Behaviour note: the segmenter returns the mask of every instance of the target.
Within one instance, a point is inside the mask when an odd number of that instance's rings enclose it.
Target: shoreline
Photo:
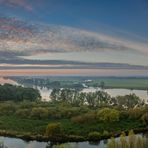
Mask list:
[[[37,134],[39,135],[32,135],[29,133],[21,133],[12,131],[0,130],[0,136],[4,137],[15,138],[21,139],[28,142],[30,141],[47,142],[59,143],[76,142],[87,142],[85,141],[95,142],[107,139],[111,139],[109,138],[114,137],[116,138],[119,137],[122,132],[125,132],[127,136],[128,132],[128,131],[125,130],[125,131],[111,133],[105,136],[103,135],[99,136],[101,137],[97,139],[90,139],[86,137],[74,135],[58,135],[50,137],[48,137],[43,135]],[[130,129],[133,130],[135,134],[146,133],[148,132],[148,127],[144,127],[146,128]]]

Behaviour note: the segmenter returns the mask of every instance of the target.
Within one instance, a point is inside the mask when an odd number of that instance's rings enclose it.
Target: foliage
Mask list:
[[[25,118],[26,117],[30,114],[30,110],[28,109],[18,109],[15,114],[19,117]]]
[[[96,115],[95,112],[90,112],[92,113],[88,113],[84,114],[74,117],[71,118],[71,121],[75,123],[82,123],[91,122],[96,119]]]
[[[109,136],[109,132],[105,130],[103,132],[103,136]]]
[[[127,95],[123,96],[118,96],[114,98],[112,97],[107,93],[103,91],[89,92],[80,92],[74,89],[53,89],[50,96],[52,102],[57,103],[63,103],[63,102],[77,107],[84,106],[84,105],[89,107],[90,108],[94,108],[108,106],[115,106],[121,108],[132,108],[134,107],[143,105],[144,103],[141,99],[134,94]]]
[[[104,109],[99,110],[97,114],[97,118],[101,121],[108,122],[119,121],[119,111],[118,111],[114,109],[106,108],[102,108]]]
[[[128,115],[129,113],[129,118],[134,119],[138,119],[142,116],[143,112],[143,109],[138,107],[137,108],[133,108],[129,109]]]
[[[90,132],[88,135],[89,140],[94,140],[92,141],[96,140],[99,140],[101,138],[101,134],[98,132]]]
[[[93,108],[94,107],[100,106],[105,104],[109,103],[109,102],[111,99],[110,95],[103,91],[89,92],[90,93],[79,92],[73,89],[53,89],[52,93],[51,93],[50,97],[53,102],[67,102],[69,104],[76,106],[80,106],[88,104],[88,106]]]
[[[143,114],[141,118],[141,119],[144,123],[148,124],[148,113],[147,112]]]
[[[46,136],[53,136],[61,134],[61,124],[59,123],[49,123],[46,129]]]
[[[117,96],[116,99],[116,105],[120,107],[128,108],[132,108],[138,105],[142,105],[144,103],[139,97],[134,94],[130,94],[130,95],[121,96]]]
[[[122,133],[119,139],[120,140],[116,140],[113,138],[110,139],[112,140],[108,140],[107,147],[108,148],[147,148],[148,140],[146,137],[143,137],[139,135],[138,136],[134,134],[134,133],[131,129],[131,132],[130,130],[127,138],[125,134],[126,133]]]
[[[55,145],[51,148],[79,148],[75,145],[71,145],[65,144],[58,144],[60,145]]]
[[[47,120],[48,116],[48,110],[46,108],[38,107],[39,108],[36,107],[34,108],[32,108],[31,112],[30,117],[37,119],[45,119],[46,118]]]
[[[16,101],[20,101],[27,100],[34,101],[41,98],[39,91],[35,89],[31,88],[27,88],[19,86],[15,86],[10,84],[3,84],[5,85],[0,85],[0,101],[10,101],[8,100]]]

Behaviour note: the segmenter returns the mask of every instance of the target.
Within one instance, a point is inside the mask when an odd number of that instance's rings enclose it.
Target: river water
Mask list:
[[[142,99],[146,100],[144,101],[148,103],[148,91],[144,90],[138,90],[122,89],[106,89],[103,91],[105,91],[113,97],[115,97],[119,95],[125,95],[129,94],[134,93]],[[42,100],[48,101],[50,100],[50,96],[49,98],[51,91],[52,93],[52,89],[49,89],[45,87],[42,88],[38,86],[35,86],[33,87],[39,90],[41,94]],[[8,83],[16,85],[20,85],[18,83],[10,79],[5,79],[1,77],[0,78],[0,84]],[[102,90],[100,88],[96,88],[90,87],[89,88],[85,88],[81,91],[84,92],[94,92],[98,90]]]
[[[21,139],[16,138],[2,137],[1,135],[0,139],[0,143],[3,143],[5,147],[6,148],[50,148],[52,147],[50,142],[46,142],[30,141],[28,142]],[[67,143],[66,145],[70,146],[68,147],[72,146],[76,146],[78,148],[106,148],[106,145],[108,140],[102,140],[98,142],[93,143],[95,142],[87,142],[89,141],[83,142],[75,142]],[[139,134],[137,134],[136,137],[140,137],[145,136],[147,139],[146,133],[145,135]],[[119,140],[119,138],[115,138],[115,140]]]
[[[15,138],[4,137],[0,137],[0,143],[3,143],[5,147],[10,148],[47,148],[51,147],[50,142],[46,142],[30,141],[28,142],[21,139]],[[70,143],[66,143],[71,146],[75,146],[75,145],[79,148],[105,148],[105,145],[106,141],[102,140],[98,143],[93,143],[85,142],[81,142],[75,143],[77,142]]]

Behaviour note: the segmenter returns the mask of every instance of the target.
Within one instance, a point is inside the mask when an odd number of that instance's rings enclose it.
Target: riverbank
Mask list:
[[[21,139],[25,141],[33,141],[46,142],[51,141],[49,142],[59,143],[76,142],[82,142],[89,141],[96,142],[102,140],[108,139],[112,137],[119,137],[122,132],[125,132],[126,134],[127,135],[129,131],[116,132],[116,133],[109,134],[105,136],[104,135],[100,135],[100,138],[96,139],[92,139],[81,136],[71,135],[58,135],[53,137],[49,137],[42,135],[30,135],[30,133],[21,133],[12,131],[0,130],[0,136],[13,138],[17,138]],[[135,134],[148,133],[148,127],[146,128],[133,129],[133,130]]]

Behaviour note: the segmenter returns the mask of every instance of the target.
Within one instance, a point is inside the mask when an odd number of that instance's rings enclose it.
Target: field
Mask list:
[[[105,87],[110,88],[120,88],[135,89],[143,89],[147,90],[148,88],[148,78],[99,78],[95,79],[95,82],[92,82],[92,85],[96,83],[104,82],[105,83]]]
[[[148,90],[148,77],[78,77],[70,76],[72,77],[66,76],[68,77],[63,76],[59,77],[49,76],[51,77],[10,77],[10,79],[12,79],[16,81],[21,84],[31,85],[35,85],[47,87],[52,88],[81,88],[85,87],[81,84],[86,84],[87,86],[94,87],[100,87],[102,82],[104,83],[104,88],[118,88],[133,89],[137,89]]]

